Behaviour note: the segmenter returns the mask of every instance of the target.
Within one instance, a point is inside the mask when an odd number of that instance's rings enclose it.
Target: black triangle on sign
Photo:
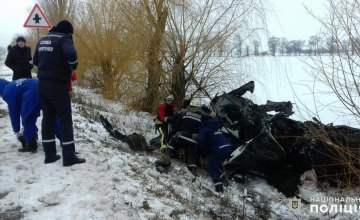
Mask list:
[[[38,4],[35,4],[35,5],[30,14],[26,20],[25,24],[24,22],[24,27],[31,28],[51,28],[51,25],[40,8]]]

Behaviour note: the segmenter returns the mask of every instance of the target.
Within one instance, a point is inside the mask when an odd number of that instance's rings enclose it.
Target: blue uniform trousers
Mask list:
[[[38,130],[37,126],[36,125],[37,118],[39,117],[40,113],[40,107],[39,105],[39,109],[34,111],[30,114],[29,114],[25,117],[21,117],[22,119],[22,125],[24,129],[23,136],[26,142],[27,143],[28,143],[33,140],[38,138],[37,134]]]
[[[52,86],[45,80],[43,81],[39,81],[39,94],[41,99],[43,111],[42,130],[42,141],[46,157],[54,157],[56,154],[55,131],[56,118],[58,117],[59,119],[61,134],[61,143],[63,147],[63,161],[69,161],[73,160],[75,154],[75,150],[72,119],[71,104],[70,94],[69,93],[67,84],[64,84],[64,86],[55,86],[55,88],[51,88]]]
[[[222,182],[221,177],[222,174],[219,169],[220,169],[222,164],[225,160],[231,153],[231,151],[230,147],[231,146],[227,147],[221,151],[216,153],[212,153],[209,155],[208,156],[208,173],[216,187],[218,186],[216,185],[221,185],[220,187],[222,187]]]

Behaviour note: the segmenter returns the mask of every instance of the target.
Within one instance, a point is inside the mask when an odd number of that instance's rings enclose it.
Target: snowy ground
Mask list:
[[[297,209],[293,209],[289,204],[290,200],[270,186],[263,179],[248,178],[244,184],[239,184],[231,181],[224,194],[218,194],[213,191],[212,183],[205,171],[201,171],[200,176],[195,179],[181,162],[173,161],[171,171],[166,174],[161,174],[155,170],[154,161],[161,157],[160,152],[146,153],[135,153],[129,150],[128,146],[111,138],[98,120],[99,113],[103,114],[123,132],[129,134],[135,131],[144,135],[148,140],[155,136],[152,122],[153,116],[142,112],[124,112],[121,104],[105,100],[93,91],[76,87],[73,108],[73,113],[76,147],[81,156],[87,159],[86,163],[63,168],[61,160],[51,164],[44,164],[44,154],[41,144],[41,135],[39,135],[39,149],[37,153],[21,153],[17,151],[20,146],[13,135],[7,111],[6,103],[0,98],[0,219],[57,219],[61,220],[102,219],[314,219],[318,218],[325,219],[335,218],[340,219],[359,218],[352,215],[337,213],[330,214],[310,213],[310,204],[303,204]],[[301,187],[302,196],[308,200],[316,197],[335,196],[358,196],[345,191],[341,192],[331,189],[325,190]],[[0,71],[0,78],[11,79],[11,73],[7,70]],[[41,118],[37,124],[40,130]],[[59,145],[57,150],[61,155],[61,149]]]

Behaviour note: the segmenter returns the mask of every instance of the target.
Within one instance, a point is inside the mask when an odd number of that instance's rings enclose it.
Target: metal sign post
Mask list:
[[[37,28],[37,40],[39,40],[39,28],[51,28],[51,25],[40,8],[38,4],[35,4],[35,5],[25,22],[24,25],[24,27],[29,28]]]

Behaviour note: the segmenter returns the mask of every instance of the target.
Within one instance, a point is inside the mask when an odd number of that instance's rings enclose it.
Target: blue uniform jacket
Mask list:
[[[14,132],[20,132],[20,115],[22,118],[26,118],[30,116],[40,116],[41,106],[40,99],[38,93],[38,81],[33,79],[19,79],[11,82],[1,79],[0,80],[0,94],[4,100],[8,104],[8,108],[12,126]]]
[[[38,79],[40,80],[56,82],[54,85],[62,86],[66,83],[67,86],[70,81],[71,73],[71,69],[74,70],[77,68],[78,62],[77,57],[77,53],[73,43],[71,35],[62,33],[54,32],[50,32],[49,34],[44,36],[38,41],[35,52],[33,60],[34,65],[38,66]]]
[[[176,113],[175,120],[172,126],[173,131],[170,133],[174,134],[179,131],[184,131],[189,133],[192,134],[198,133],[201,123],[201,119],[202,115],[198,112],[194,112],[187,110],[183,110],[180,112]]]
[[[231,151],[231,146],[229,142],[219,129],[220,129],[221,125],[221,124],[218,118],[210,119],[208,119],[202,122],[199,133],[198,150],[199,154],[203,156],[207,157],[211,155],[217,155],[217,156],[229,154]]]

